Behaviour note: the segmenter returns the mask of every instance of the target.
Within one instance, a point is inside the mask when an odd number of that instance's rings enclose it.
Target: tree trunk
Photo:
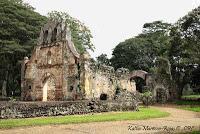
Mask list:
[[[8,71],[6,71],[5,74],[5,80],[3,80],[2,89],[2,97],[7,97],[7,90],[6,92],[7,87],[8,73]]]
[[[7,83],[6,79],[5,81],[4,79],[2,86],[2,97],[7,97],[6,87]]]

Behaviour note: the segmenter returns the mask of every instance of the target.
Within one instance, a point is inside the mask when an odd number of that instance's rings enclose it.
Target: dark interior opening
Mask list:
[[[107,94],[101,94],[100,96],[100,100],[107,100],[108,97]]]
[[[43,42],[43,44],[47,44],[48,40],[47,42],[48,32],[48,31],[47,29],[44,33]]]
[[[56,27],[52,33],[52,37],[51,40],[52,42],[56,41],[57,31]]]
[[[132,80],[130,81],[134,80],[136,84],[136,91],[141,92],[139,93],[143,93],[144,89],[144,86],[146,86],[146,84],[145,80],[139,77],[135,77],[130,79]]]
[[[73,90],[73,86],[70,86],[70,87],[69,91],[72,92]]]
[[[121,88],[117,87],[115,93],[115,95],[119,95],[120,93],[120,89]]]
[[[51,51],[48,51],[47,56],[47,64],[51,64]]]

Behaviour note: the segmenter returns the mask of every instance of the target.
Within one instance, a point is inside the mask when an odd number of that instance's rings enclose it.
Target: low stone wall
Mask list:
[[[108,101],[62,101],[64,102],[59,101],[57,102],[0,102],[0,119],[17,118],[27,118],[34,117],[49,116],[68,115],[80,114],[95,113],[113,111],[117,111],[136,110],[138,105],[134,102],[128,102]]]

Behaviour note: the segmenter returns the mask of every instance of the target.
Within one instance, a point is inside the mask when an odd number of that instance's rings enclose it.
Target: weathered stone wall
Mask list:
[[[79,114],[96,113],[100,112],[117,111],[124,111],[131,110],[133,111],[137,109],[137,105],[135,101],[131,102],[133,103],[128,102],[116,101],[66,101],[64,102],[60,101],[58,102],[1,102],[0,105],[0,119],[17,118],[25,118],[34,117],[49,116],[68,115]]]
[[[121,68],[116,71],[115,71],[113,67],[109,66],[101,65],[96,65],[95,62],[91,62],[90,56],[87,54],[83,54],[82,57],[81,62],[82,60],[81,67],[81,78],[80,76],[81,88],[85,90],[84,91],[86,99],[99,98],[102,94],[106,94],[108,100],[113,100],[116,95],[116,90],[118,89],[123,90],[123,89],[128,91],[131,92],[135,92],[136,90],[135,82],[130,80],[129,76],[129,72],[127,69]]]
[[[77,99],[76,95],[78,91],[79,84],[79,80],[78,63],[78,57],[75,56],[72,52],[71,50],[70,52],[69,44],[67,45],[65,45],[63,49],[66,51],[64,51],[63,60],[63,86],[64,96],[64,100],[75,100]],[[71,42],[67,42],[65,43],[69,43]]]
[[[115,73],[117,80],[117,87],[118,87],[123,90],[126,90],[132,93],[136,92],[136,85],[135,81],[130,79],[130,73],[128,69],[122,68],[118,68],[120,69],[117,69]]]

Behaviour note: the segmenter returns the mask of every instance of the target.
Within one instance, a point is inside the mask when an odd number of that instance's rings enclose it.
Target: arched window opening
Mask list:
[[[119,95],[120,93],[120,89],[121,88],[117,87],[115,93],[115,95]]]
[[[52,33],[52,37],[51,40],[52,42],[56,41],[57,32],[57,28],[56,27]]]
[[[51,64],[52,60],[51,62],[51,53],[52,52],[48,51],[47,56],[47,64]]]
[[[48,35],[48,31],[47,29],[44,33],[43,40],[43,44],[47,44],[49,42],[47,41]]]

